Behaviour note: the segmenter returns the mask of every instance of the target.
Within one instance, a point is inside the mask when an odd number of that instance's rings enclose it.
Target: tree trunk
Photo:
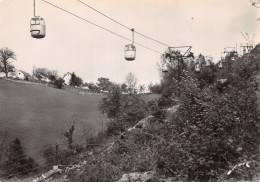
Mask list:
[[[8,74],[7,65],[7,60],[4,60],[3,63],[4,63],[4,67],[6,76],[6,78],[8,78]]]

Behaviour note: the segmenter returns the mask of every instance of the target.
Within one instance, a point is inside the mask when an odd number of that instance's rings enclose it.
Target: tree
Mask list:
[[[161,84],[157,84],[153,85],[151,82],[148,87],[148,89],[149,89],[151,93],[155,93],[158,94],[162,93],[162,88]]]
[[[7,159],[4,163],[5,169],[4,168],[6,176],[7,175],[19,173],[20,174],[27,174],[32,171],[33,171],[34,168],[38,166],[34,161],[32,158],[26,156],[26,155],[22,146],[20,139],[16,137],[10,144],[8,148],[6,153]]]
[[[96,85],[94,84],[96,83],[90,82],[88,85],[89,89],[95,92],[99,92],[100,90],[100,88]]]
[[[126,84],[125,83],[121,84],[122,93],[123,92],[127,92],[128,89]]]
[[[70,83],[70,85],[75,87],[76,85],[78,87],[82,85],[83,84],[83,80],[79,77],[73,72],[71,76]]]
[[[63,88],[64,84],[64,80],[61,78],[57,78],[59,79],[55,79],[54,83],[53,83],[56,88],[61,89]]]
[[[35,77],[39,80],[43,79],[44,77],[50,79],[52,81],[54,81],[56,79],[57,75],[57,71],[53,72],[51,71],[47,68],[35,68],[35,67],[34,65],[33,72],[33,76]]]
[[[97,87],[98,85],[100,88],[100,90],[106,91],[110,91],[112,86],[113,86],[113,83],[111,81],[110,82],[108,78],[101,77],[99,78],[98,79]]]
[[[129,92],[131,93],[136,92],[136,87],[137,79],[135,75],[131,72],[127,74],[125,84],[127,85],[128,89]]]
[[[133,126],[136,122],[145,117],[146,113],[145,102],[142,98],[141,96],[134,92],[130,94],[122,94],[122,91],[119,85],[115,86],[114,86],[111,92],[107,94],[107,97],[103,98],[99,106],[99,109],[101,113],[105,114],[112,120],[109,124],[107,130],[107,134],[116,134],[119,132],[124,130],[129,127]]]
[[[8,72],[10,72],[14,71],[14,66],[13,66],[11,61],[10,59],[16,60],[16,56],[14,52],[10,49],[6,47],[1,49],[0,50],[0,72],[5,72],[6,77],[8,77]]]
[[[73,147],[72,143],[73,145],[73,135],[75,127],[75,126],[74,122],[69,129],[67,129],[69,130],[65,132],[64,135],[67,139],[68,144],[68,148],[72,149]]]
[[[145,85],[143,84],[144,85],[139,85],[139,93],[143,93],[145,90]]]

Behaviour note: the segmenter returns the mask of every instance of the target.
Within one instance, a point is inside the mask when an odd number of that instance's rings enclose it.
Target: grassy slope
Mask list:
[[[95,128],[101,128],[101,121],[99,111],[96,109],[100,101],[104,96],[98,95],[79,95],[41,85],[35,85],[16,83],[0,79],[0,127],[6,127],[11,129],[13,135],[19,137],[26,148],[27,153],[33,150],[41,149],[42,145],[45,144],[59,142],[64,139],[63,133],[67,128],[67,123],[71,121],[91,122]],[[34,158],[39,157],[40,153],[32,154]]]

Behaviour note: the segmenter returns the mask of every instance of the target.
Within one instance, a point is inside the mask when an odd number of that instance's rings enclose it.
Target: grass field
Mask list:
[[[73,121],[80,122],[91,123],[95,129],[100,129],[102,123],[101,116],[97,108],[100,101],[104,96],[100,95],[79,95],[61,90],[52,88],[42,85],[34,85],[10,82],[6,80],[0,79],[0,126],[1,128],[5,127],[11,130],[13,136],[17,136],[21,139],[22,143],[25,147],[27,152],[33,151],[42,148],[43,144],[46,144],[65,141],[63,134],[68,128],[68,123]],[[40,157],[40,152],[32,153],[32,157],[36,158]]]
[[[0,128],[4,127],[10,129],[13,137],[19,137],[26,151],[30,153],[36,150],[42,149],[44,144],[65,143],[65,138],[63,134],[74,121],[76,122],[76,129],[85,125],[83,124],[90,124],[92,129],[97,131],[102,129],[102,120],[106,123],[106,119],[99,112],[97,108],[104,95],[81,95],[49,87],[45,85],[14,82],[2,79],[0,79]],[[151,94],[142,96],[147,101],[160,97],[155,94]],[[38,159],[41,157],[41,151],[30,154],[33,158]]]

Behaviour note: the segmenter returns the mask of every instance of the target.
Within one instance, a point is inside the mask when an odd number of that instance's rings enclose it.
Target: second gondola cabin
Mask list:
[[[198,64],[196,64],[195,67],[195,72],[200,72],[201,66]]]
[[[162,64],[162,72],[167,73],[168,71],[167,65],[166,64]]]
[[[124,50],[125,58],[127,61],[131,61],[135,60],[136,54],[136,47],[132,44],[128,44],[127,46],[126,44]]]
[[[30,29],[31,35],[33,38],[40,39],[45,37],[46,35],[46,27],[44,19],[40,17],[35,17],[31,19],[30,25]]]

